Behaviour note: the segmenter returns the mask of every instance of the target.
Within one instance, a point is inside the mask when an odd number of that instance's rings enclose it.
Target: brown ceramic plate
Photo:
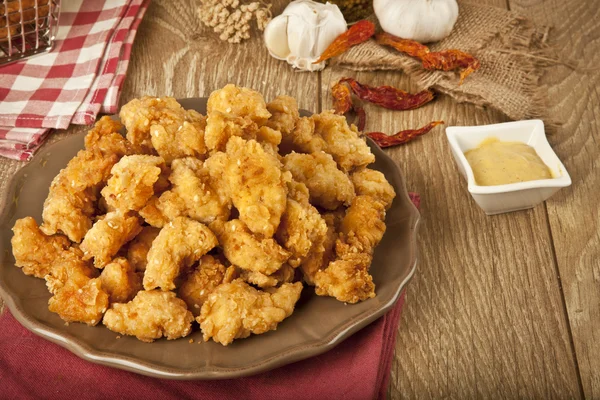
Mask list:
[[[0,214],[0,292],[10,310],[20,323],[33,332],[68,349],[80,357],[93,362],[156,377],[178,379],[213,379],[238,377],[253,374],[323,353],[384,314],[395,304],[402,289],[414,272],[417,258],[416,235],[419,213],[409,199],[403,178],[394,162],[373,143],[368,142],[376,158],[374,168],[383,172],[396,190],[397,196],[386,217],[387,231],[375,253],[371,270],[376,286],[376,297],[355,305],[346,305],[332,298],[316,296],[310,287],[305,289],[293,315],[281,323],[276,331],[237,341],[226,347],[213,342],[192,345],[188,342],[191,337],[196,342],[201,341],[201,332],[197,329],[188,337],[174,341],[160,340],[148,344],[131,337],[116,338],[117,334],[100,325],[93,327],[76,323],[66,326],[58,316],[48,311],[47,303],[50,296],[43,280],[24,275],[14,264],[10,242],[12,235],[11,229],[16,219],[31,215],[40,223],[42,206],[52,179],[83,146],[84,133],[79,133],[47,147],[26,166],[17,173],[11,183]],[[202,113],[206,112],[206,99],[185,99],[180,102],[186,108],[192,108]]]

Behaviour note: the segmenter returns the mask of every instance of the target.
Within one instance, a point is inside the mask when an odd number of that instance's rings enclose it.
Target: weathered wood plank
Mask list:
[[[443,130],[439,128],[412,143],[387,151],[399,164],[406,177],[410,190],[421,192],[423,221],[419,235],[420,259],[417,272],[409,286],[398,337],[389,393],[391,398],[434,397],[472,398],[477,397],[575,397],[579,395],[575,365],[569,343],[569,336],[553,260],[551,237],[548,233],[546,213],[543,206],[527,211],[491,217],[486,217],[470,197],[452,159]],[[414,111],[396,113],[367,105],[367,130],[381,130],[389,133],[422,125],[433,119],[444,119],[448,125],[476,125],[506,121],[501,115],[493,111],[455,103],[447,97],[440,97],[433,103]],[[399,73],[359,73],[338,69],[327,69],[322,74],[322,102],[325,108],[331,106],[329,87],[342,76],[352,76],[368,84],[389,84],[413,90],[407,77]]]
[[[600,398],[600,214],[598,204],[598,191],[600,187],[600,99],[598,88],[600,81],[600,9],[595,1],[542,1],[510,0],[511,9],[533,19],[538,23],[553,26],[553,37],[560,60],[579,64],[577,69],[560,66],[551,68],[541,83],[549,86],[550,113],[564,123],[548,138],[572,177],[573,183],[570,188],[564,189],[547,202],[551,233],[554,240],[557,261],[581,377],[582,388],[587,399]]]

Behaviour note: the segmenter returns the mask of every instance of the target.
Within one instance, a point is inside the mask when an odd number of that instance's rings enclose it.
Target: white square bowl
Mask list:
[[[476,203],[489,215],[503,213],[531,208],[549,198],[561,188],[571,186],[571,179],[566,169],[551,147],[546,137],[543,121],[539,120],[525,120],[512,122],[488,125],[463,127],[459,126],[447,127],[446,133],[454,158],[462,175],[467,179],[468,189]],[[500,185],[486,186],[476,185],[473,172],[464,154],[467,151],[477,147],[481,142],[490,137],[494,137],[502,141],[523,142],[534,148],[537,153],[551,171],[554,178]]]

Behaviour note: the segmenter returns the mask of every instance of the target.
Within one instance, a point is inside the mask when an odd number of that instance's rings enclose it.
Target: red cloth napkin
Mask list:
[[[70,123],[92,124],[99,112],[115,112],[119,92],[127,68],[132,41],[150,0],[70,0],[62,2],[58,33],[52,52],[0,68],[0,156],[27,161],[41,144],[50,128],[65,129]],[[29,128],[24,133],[23,128]]]
[[[176,381],[152,378],[87,362],[74,355],[64,348],[38,337],[21,326],[7,310],[0,318],[0,397],[14,399],[38,399],[42,398],[63,399],[195,399],[211,400],[236,399],[343,399],[347,400],[384,399],[386,395],[398,323],[404,299],[403,294],[394,309],[372,324],[358,332],[330,351],[321,355],[250,377],[220,381]]]

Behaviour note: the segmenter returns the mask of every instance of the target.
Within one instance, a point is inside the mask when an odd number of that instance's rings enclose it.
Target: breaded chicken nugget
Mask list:
[[[116,211],[107,213],[104,218],[97,221],[85,236],[79,248],[83,251],[85,261],[94,257],[94,264],[96,268],[103,268],[117,253],[123,245],[135,237],[142,229],[141,225],[137,216],[129,212],[123,213],[119,211]]]
[[[145,206],[148,201],[154,194],[154,186],[165,166],[164,160],[160,157],[145,155],[132,155],[122,157],[119,162],[112,167],[111,172],[112,176],[109,179],[106,186],[102,189],[101,193],[108,205],[114,209],[118,209],[124,212],[128,210],[139,210]]]
[[[277,97],[266,105],[267,110],[271,113],[271,117],[266,121],[265,125],[277,131],[281,132],[281,135],[290,135],[294,129],[299,118],[298,104],[294,98],[283,95]]]
[[[99,278],[89,279],[82,286],[79,281],[69,280],[50,298],[48,303],[50,311],[58,314],[60,318],[67,322],[81,322],[91,326],[98,324],[109,305],[108,294],[102,290],[102,286]]]
[[[381,201],[384,205],[386,209],[389,209],[396,194],[393,187],[389,183],[385,177],[381,172],[367,168],[365,168],[352,173],[350,176],[357,195],[367,195],[372,197],[376,200]]]
[[[340,228],[340,234],[343,241],[362,252],[372,254],[374,249],[381,240],[386,230],[385,219],[385,208],[383,204],[372,197],[364,196],[357,196],[353,201],[341,223]]]
[[[215,258],[209,255],[205,255],[200,259],[196,268],[187,275],[183,283],[178,290],[178,297],[185,301],[189,309],[195,317],[199,315],[202,305],[213,291],[223,282],[227,268],[219,261]]]
[[[120,119],[127,129],[127,138],[139,152],[150,154],[155,150],[152,144],[150,130],[153,125],[159,125],[169,129],[170,131],[177,130],[182,124],[185,117],[185,111],[177,101],[171,97],[158,98],[149,96],[145,96],[139,99],[134,99],[122,106],[120,113],[119,112]]]
[[[319,251],[323,239],[327,232],[327,226],[325,220],[322,218],[317,209],[310,204],[308,198],[308,190],[304,184],[296,182],[288,184],[288,187],[293,186],[289,190],[286,208],[275,236],[279,243],[291,253],[291,257],[288,261],[291,266],[297,267],[310,252],[315,252]]]
[[[187,336],[191,331],[191,324],[194,318],[191,312],[187,310],[185,302],[177,298],[175,293],[156,290],[150,291],[141,290],[133,300],[124,304],[114,303],[104,316],[103,323],[108,329],[121,334],[136,336],[140,341],[151,342],[164,336],[170,340]]]
[[[119,257],[114,259],[104,267],[100,276],[103,289],[109,296],[109,303],[125,303],[133,299],[138,292],[142,289],[142,277],[136,273],[134,267],[128,262],[126,258]]]
[[[224,223],[218,220],[209,226],[217,236],[224,254],[231,263],[241,268],[262,273],[266,275],[272,274],[280,268],[286,262],[291,254],[283,248],[273,238],[266,238],[260,239],[250,231],[242,221],[235,219]]]
[[[176,287],[174,282],[181,272],[190,267],[205,254],[218,244],[217,239],[211,230],[203,224],[194,220],[183,217],[178,217],[164,226],[154,241],[148,253],[146,270],[144,276],[143,283],[145,290],[151,290],[157,288],[167,291]]]
[[[70,242],[66,237],[61,235],[49,236],[45,235],[39,228],[35,220],[31,216],[16,220],[13,230],[13,236],[11,240],[13,254],[15,258],[15,265],[20,268],[26,275],[30,275],[40,278],[44,278],[50,271],[53,262],[70,246]]]
[[[251,334],[259,334],[276,329],[278,324],[293,313],[294,307],[300,296],[303,285],[299,282],[293,284],[285,283],[279,288],[270,290],[270,292],[256,290],[240,279],[237,279],[230,283],[221,285],[210,295],[202,307],[201,314],[197,319],[203,332],[203,337],[206,342],[211,338],[215,341],[225,346],[229,344],[235,339],[247,337]]]
[[[89,280],[98,276],[98,270],[93,267],[89,261],[83,261],[83,253],[79,248],[72,247],[62,252],[51,264],[50,271],[45,277],[47,289],[53,294],[55,294],[70,281],[78,287],[82,287],[86,285]]]
[[[285,156],[283,160],[284,169],[291,172],[294,180],[303,183],[308,187],[310,195],[310,200],[312,204],[331,210],[336,209],[343,205],[349,205],[355,195],[353,185],[346,173],[339,170],[336,163],[330,155],[324,152],[317,152],[310,154],[302,154],[293,152]]]
[[[229,190],[234,205],[239,212],[239,219],[245,223],[252,232],[271,238],[279,225],[281,216],[285,210],[287,193],[286,180],[290,180],[281,170],[281,164],[277,157],[268,153],[254,140],[246,141],[238,137],[234,137],[229,140],[226,153],[229,158],[224,174],[224,179]]]
[[[364,138],[360,137],[355,127],[348,126],[345,116],[336,114],[332,111],[325,111],[319,114],[315,114],[311,116],[315,124],[315,134],[323,138],[327,146],[322,149],[331,154],[342,170],[347,172],[355,168],[362,167],[374,162],[375,158],[367,144]]]
[[[184,158],[173,161],[172,172],[169,178],[173,185],[172,189],[163,193],[156,204],[158,209],[169,221],[179,216],[185,216],[206,224],[212,223],[215,219],[227,220],[230,214],[231,206],[231,201],[225,190],[220,187],[220,180],[212,177],[208,168],[205,168],[202,161],[194,158]]]
[[[251,89],[243,87],[237,87],[231,83],[221,89],[213,91],[209,97],[207,105],[207,112],[209,115],[216,111],[230,114],[241,117],[247,117],[258,124],[262,126],[271,115],[267,109],[265,101],[260,93]]]
[[[368,271],[372,259],[369,254],[357,252],[353,252],[351,248],[347,246],[349,250],[341,254],[324,269],[317,271],[314,278],[316,294],[322,296],[331,296],[342,302],[353,303],[375,297],[375,286],[371,276]]]
[[[159,235],[160,229],[150,226],[145,226],[135,238],[129,244],[127,252],[127,258],[130,264],[133,265],[136,271],[145,271],[147,263],[147,255],[155,238]]]

